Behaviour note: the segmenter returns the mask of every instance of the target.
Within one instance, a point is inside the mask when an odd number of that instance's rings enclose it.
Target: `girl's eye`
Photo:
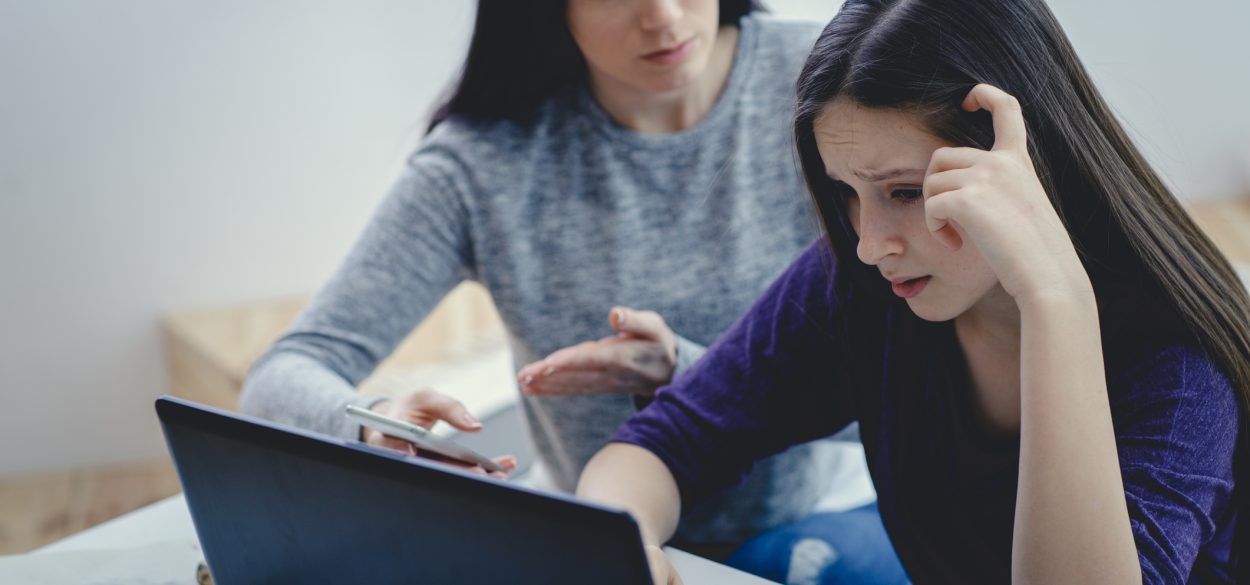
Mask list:
[[[891,198],[905,202],[912,202],[918,200],[923,199],[923,189],[915,188],[910,189],[897,189],[891,192]]]

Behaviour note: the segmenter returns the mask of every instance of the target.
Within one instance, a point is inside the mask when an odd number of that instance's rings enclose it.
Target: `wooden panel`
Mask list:
[[[2,481],[0,487],[0,554],[9,554],[27,551],[83,529],[84,512],[82,507],[80,470]]]
[[[1230,260],[1234,262],[1250,264],[1250,197],[1242,199],[1197,203],[1186,208],[1195,221]]]
[[[85,529],[180,492],[181,486],[171,461],[167,460],[98,469],[84,475],[82,493]]]
[[[215,308],[177,312],[166,317],[163,322],[168,373],[171,393],[194,401],[237,411],[237,398],[249,368],[290,325],[306,303],[306,298],[297,297]],[[439,363],[487,345],[497,346],[504,343],[504,329],[487,291],[477,283],[464,283],[450,293],[430,315],[377,370],[380,374],[424,364]]]
[[[167,458],[144,462],[87,468],[8,479],[0,483],[0,555],[27,552],[179,492],[180,486],[171,463]]]

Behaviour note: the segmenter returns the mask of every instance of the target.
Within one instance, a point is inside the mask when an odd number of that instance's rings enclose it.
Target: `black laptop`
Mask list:
[[[261,583],[408,584],[499,583],[530,584],[647,584],[651,582],[637,524],[627,513],[513,485],[430,462],[164,396],[156,401],[156,410],[179,475],[203,553],[217,585]]]

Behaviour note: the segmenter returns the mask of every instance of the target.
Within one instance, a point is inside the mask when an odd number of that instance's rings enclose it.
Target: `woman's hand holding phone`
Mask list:
[[[470,414],[463,404],[451,397],[431,389],[420,389],[401,396],[384,400],[373,405],[370,410],[387,417],[409,422],[429,430],[439,420],[445,421],[453,427],[463,432],[479,432],[483,424]],[[387,435],[375,429],[362,426],[361,440],[367,444],[409,454],[419,454],[412,442]],[[483,474],[503,478],[518,466],[515,457],[510,455],[493,458],[494,462],[504,468],[505,472],[488,472],[481,467],[442,458],[438,460]]]

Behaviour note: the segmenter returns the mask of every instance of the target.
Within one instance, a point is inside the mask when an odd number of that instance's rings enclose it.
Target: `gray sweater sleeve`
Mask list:
[[[457,283],[473,276],[474,266],[464,194],[470,178],[454,157],[429,147],[415,153],[343,262],[287,332],[255,364],[244,385],[239,405],[245,413],[341,437],[357,437],[360,427],[342,415],[345,404],[368,406],[379,400],[358,395],[355,387],[373,371]]]
[[[676,360],[675,369],[673,373],[674,379],[679,374],[683,372],[696,362],[707,350],[706,346],[702,345],[676,334],[677,347],[676,345]]]
[[[689,368],[707,351],[707,347],[675,333],[676,343],[676,362],[674,371],[670,381]],[[648,395],[634,395],[633,402],[636,410],[641,410],[652,402],[654,396]]]

